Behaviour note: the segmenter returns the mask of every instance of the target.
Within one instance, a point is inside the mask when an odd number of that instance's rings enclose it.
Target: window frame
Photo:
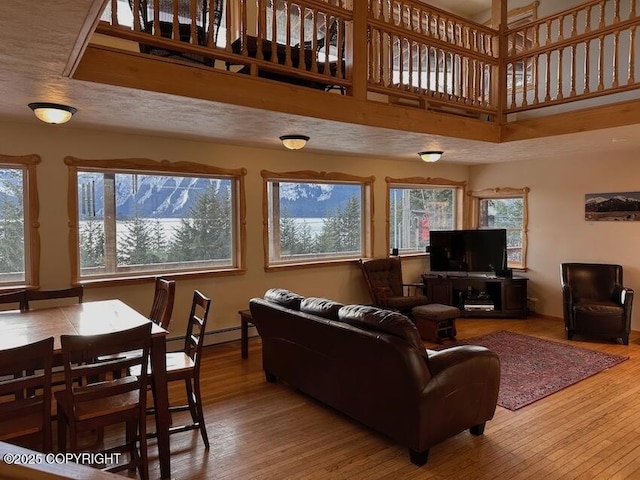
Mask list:
[[[0,167],[19,168],[23,170],[23,202],[24,228],[25,276],[24,281],[14,283],[6,282],[0,283],[0,290],[13,290],[17,288],[39,288],[40,255],[39,212],[39,197],[38,193],[36,167],[41,161],[41,157],[35,154],[19,156],[15,156],[0,154]]]
[[[392,251],[391,241],[390,237],[391,233],[391,189],[396,188],[407,188],[426,189],[430,187],[439,188],[451,188],[455,190],[454,195],[455,199],[454,212],[455,217],[454,222],[454,229],[462,229],[465,221],[464,212],[465,214],[465,197],[467,185],[467,181],[457,181],[443,178],[421,177],[394,178],[390,177],[386,177],[386,217],[385,221],[386,225],[386,251],[389,256]],[[411,251],[407,252],[399,252],[404,256],[415,256],[428,255],[426,251]]]
[[[189,277],[231,275],[244,273],[246,269],[246,210],[245,179],[247,172],[246,168],[228,169],[199,163],[182,161],[172,162],[166,160],[160,161],[140,158],[130,159],[111,159],[89,160],[69,156],[63,160],[68,167],[68,196],[69,242],[71,269],[71,285],[101,284],[142,280],[154,277],[161,273],[170,277]],[[113,273],[93,278],[80,276],[80,267],[78,199],[77,171],[92,171],[104,173],[114,173],[187,176],[225,177],[232,180],[233,196],[237,199],[233,203],[233,248],[232,255],[234,266],[229,268],[213,269],[209,268],[189,270],[180,270],[168,272],[160,270],[153,270],[136,273],[132,272],[123,274]]]
[[[285,262],[271,263],[270,258],[270,248],[272,239],[269,230],[270,221],[269,214],[269,182],[319,183],[358,184],[362,187],[362,251],[359,258],[371,257],[373,250],[374,227],[373,220],[374,207],[373,194],[373,184],[375,180],[374,176],[364,177],[336,172],[297,171],[285,172],[277,172],[262,170],[261,175],[263,179],[263,242],[264,266],[265,272],[286,269],[321,267],[354,262],[357,258],[342,258],[334,257],[326,259],[314,259],[307,261]]]
[[[526,261],[528,245],[528,199],[529,187],[518,188],[508,187],[497,187],[495,188],[489,188],[477,191],[470,191],[468,194],[470,201],[470,227],[476,229],[480,228],[479,222],[480,208],[480,201],[485,200],[508,199],[521,198],[523,202],[522,222],[521,229],[522,236],[521,259],[521,263],[508,262],[507,268],[524,271],[528,270]]]

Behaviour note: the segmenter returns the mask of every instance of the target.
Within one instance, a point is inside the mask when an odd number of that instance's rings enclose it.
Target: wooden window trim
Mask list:
[[[106,278],[90,279],[80,278],[79,267],[79,253],[78,249],[79,229],[77,187],[77,174],[78,170],[88,171],[92,170],[101,171],[124,171],[129,173],[170,174],[187,176],[196,175],[219,176],[233,178],[237,202],[234,209],[238,238],[234,238],[237,267],[226,269],[188,271],[171,273],[167,276],[178,278],[243,274],[246,270],[246,210],[245,177],[248,171],[244,168],[236,169],[228,169],[199,163],[179,161],[178,162],[158,161],[143,158],[90,160],[68,156],[63,160],[68,167],[68,199],[69,241],[71,272],[71,285],[97,285],[111,284],[115,282],[126,283],[135,283],[157,276],[156,272]]]
[[[468,226],[475,229],[479,228],[479,204],[481,200],[490,199],[522,198],[523,202],[522,235],[522,245],[521,264],[509,264],[509,268],[526,271],[527,267],[528,231],[528,199],[529,187],[518,188],[508,187],[498,187],[494,188],[490,188],[477,191],[471,191],[467,193],[470,203],[468,210],[470,213]]]
[[[287,182],[285,181],[314,183],[327,182],[359,183],[363,186],[363,212],[364,216],[362,233],[364,241],[362,257],[371,257],[373,250],[374,228],[374,215],[373,184],[375,180],[375,176],[364,177],[335,172],[298,171],[282,172],[277,172],[262,170],[261,175],[263,179],[263,244],[264,268],[266,272],[287,269],[295,269],[312,268],[342,264],[349,264],[357,261],[353,259],[333,259],[313,261],[301,263],[290,263],[274,265],[270,264],[269,256],[271,237],[269,233],[269,213],[268,182]]]
[[[20,167],[24,168],[25,174],[23,189],[26,188],[26,195],[24,195],[26,214],[24,219],[25,223],[25,270],[25,276],[24,285],[6,285],[12,289],[18,287],[39,288],[40,254],[41,246],[39,228],[39,197],[37,183],[36,167],[41,161],[41,157],[35,154],[20,156],[13,156],[0,154],[0,165],[4,165],[10,167]]]
[[[442,188],[450,187],[456,189],[455,208],[455,229],[461,229],[465,223],[465,213],[464,202],[467,185],[467,181],[458,181],[442,178],[420,177],[414,177],[398,178],[386,177],[386,201],[385,208],[386,250],[387,254],[391,251],[390,238],[390,227],[391,223],[390,216],[390,190],[395,187],[405,188],[414,186],[417,188],[427,188],[429,187]],[[426,252],[402,254],[405,256],[415,256],[426,255]]]

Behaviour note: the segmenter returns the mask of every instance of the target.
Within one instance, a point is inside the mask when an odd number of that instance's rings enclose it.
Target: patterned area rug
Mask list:
[[[579,347],[507,331],[499,331],[490,334],[457,341],[453,345],[462,344],[482,345],[497,353],[501,361],[501,378],[498,405],[514,411],[628,359],[627,357],[603,353]]]

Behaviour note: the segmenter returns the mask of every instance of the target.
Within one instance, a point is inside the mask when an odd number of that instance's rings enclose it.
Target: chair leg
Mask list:
[[[58,451],[62,453],[66,453],[66,438],[67,434],[66,433],[67,421],[65,416],[62,412],[60,408],[58,408],[57,417],[57,433]]]
[[[195,399],[195,406],[197,413],[198,421],[202,438],[206,449],[210,448],[206,427],[200,392],[199,381],[196,380],[194,387]]]

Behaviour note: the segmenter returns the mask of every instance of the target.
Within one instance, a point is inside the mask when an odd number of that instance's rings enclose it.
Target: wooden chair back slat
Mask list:
[[[0,434],[3,440],[19,437],[26,433],[42,432],[42,447],[44,452],[50,452],[52,447],[51,420],[51,385],[54,337],[49,337],[40,341],[26,345],[0,351]],[[15,421],[19,418],[25,418],[24,424],[21,430],[11,432],[3,428],[3,422],[10,422],[14,425],[21,423]],[[26,417],[40,414],[40,421],[26,421]]]
[[[148,318],[166,330],[168,330],[173,310],[175,295],[175,281],[166,279],[162,277],[157,277],[155,281],[155,291],[151,311]]]

